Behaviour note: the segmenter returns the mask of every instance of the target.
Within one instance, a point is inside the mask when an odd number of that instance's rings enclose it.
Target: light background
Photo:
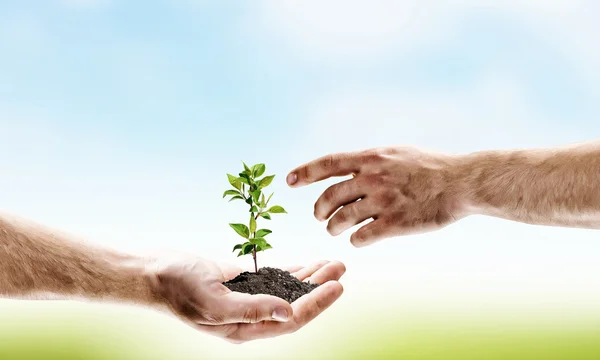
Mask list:
[[[125,358],[279,358],[289,348],[298,358],[331,358],[387,346],[408,358],[426,358],[437,353],[467,358],[494,349],[534,349],[524,358],[560,353],[553,346],[584,347],[585,334],[597,334],[600,297],[600,242],[596,231],[530,226],[475,216],[435,233],[394,239],[359,250],[349,245],[349,232],[332,239],[312,216],[313,202],[332,181],[300,189],[288,189],[283,178],[294,166],[327,153],[403,143],[461,154],[481,149],[550,146],[599,138],[600,50],[598,44],[600,5],[593,1],[292,1],[218,2],[185,0],[148,2],[111,0],[20,1],[0,0],[0,207],[117,249],[134,252],[173,250],[249,265],[251,258],[236,259],[228,252],[237,239],[226,223],[240,220],[235,205],[220,198],[227,185],[225,173],[238,171],[241,161],[267,163],[267,172],[276,174],[274,201],[286,207],[289,213],[270,222],[274,249],[260,255],[261,265],[306,264],[323,258],[342,260],[348,267],[343,298],[315,322],[293,335],[236,347],[197,333],[172,319],[139,309],[72,303],[0,301],[6,345],[11,334],[26,343],[39,337],[55,345],[54,335],[81,349],[104,349]],[[421,356],[410,349],[431,349]],[[600,354],[600,347],[591,347],[589,354]],[[557,331],[552,336],[539,329]]]

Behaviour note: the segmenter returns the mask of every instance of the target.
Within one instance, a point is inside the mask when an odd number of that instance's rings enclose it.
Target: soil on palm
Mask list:
[[[278,297],[292,303],[303,295],[307,294],[319,286],[318,284],[312,284],[308,282],[302,282],[288,272],[280,269],[265,267],[260,269],[257,273],[251,272],[243,272],[233,279],[223,283],[227,287],[232,291],[251,294],[265,294]]]

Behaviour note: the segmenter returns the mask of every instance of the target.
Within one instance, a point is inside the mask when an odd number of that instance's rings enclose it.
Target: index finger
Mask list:
[[[356,153],[338,153],[325,156],[298,167],[290,172],[286,179],[288,185],[296,187],[303,186],[335,176],[343,176],[359,172],[360,166]]]

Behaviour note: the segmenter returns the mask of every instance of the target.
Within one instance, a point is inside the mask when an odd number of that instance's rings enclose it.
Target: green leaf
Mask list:
[[[264,238],[253,238],[249,240],[249,242],[258,246],[264,247],[262,246],[264,245],[268,245],[268,244]]]
[[[244,168],[245,171],[244,171],[249,177],[252,173],[252,172],[250,168],[248,167],[246,163],[242,161]]]
[[[258,212],[258,208],[256,206],[252,206],[250,210],[248,211],[250,212],[258,213],[256,212]]]
[[[241,196],[238,195],[233,197],[228,201],[230,202],[234,200],[241,199],[241,200],[245,199]]]
[[[241,178],[237,178],[239,182],[247,185],[250,185],[250,183],[247,177],[239,177]]]
[[[276,175],[269,175],[271,176],[266,176],[262,179],[260,181],[258,185],[259,189],[265,188],[266,187],[271,184],[275,176]]]
[[[266,168],[265,164],[260,163],[262,164],[257,164],[253,166],[252,171],[254,178],[257,178],[263,175],[266,169]]]
[[[255,233],[257,224],[256,225],[256,220],[253,213],[251,213],[250,218],[250,234],[254,234]]]
[[[261,245],[257,245],[257,252],[262,251],[266,251],[264,250],[270,249],[273,247],[265,241],[264,243],[261,243]]]
[[[250,186],[250,187],[249,191],[253,191],[257,189],[257,185],[255,181],[249,176],[244,173],[240,173],[240,177],[241,181]]]
[[[261,238],[271,233],[272,233],[272,231],[268,229],[261,229],[256,232],[256,236],[257,238]]]
[[[252,205],[252,197],[248,197],[245,202],[249,205]]]
[[[237,256],[238,257],[243,256],[244,255],[242,251],[240,251]]]
[[[260,216],[265,219],[270,220],[271,220],[271,216],[268,213],[264,212],[266,213],[261,213]]]
[[[271,213],[287,213],[283,207],[277,205],[268,209],[267,211]]]
[[[247,254],[251,253],[254,248],[254,244],[248,242],[244,244],[243,243],[242,251],[243,255],[247,255]]]
[[[239,175],[240,178],[248,180],[248,182],[249,182],[251,178],[249,177],[251,176],[244,172],[239,173]]]
[[[258,204],[260,198],[261,192],[260,190],[257,190],[250,192],[254,201],[254,203]]]
[[[230,174],[227,174],[228,180],[231,185],[238,190],[241,190],[241,183],[238,178]]]
[[[249,230],[247,226],[243,224],[229,224],[238,234],[244,238],[248,239],[249,237]]]
[[[235,190],[226,190],[223,195],[223,199],[224,198],[229,195],[241,195],[241,193],[239,191]]]
[[[232,251],[232,252],[234,251],[242,248],[242,244],[238,244],[236,245],[235,245]]]
[[[266,202],[264,207],[266,207],[270,201],[272,197],[274,194],[275,193],[271,193],[271,194],[268,198]]]
[[[265,198],[264,193],[261,193],[260,205],[262,209],[263,208],[266,207]]]

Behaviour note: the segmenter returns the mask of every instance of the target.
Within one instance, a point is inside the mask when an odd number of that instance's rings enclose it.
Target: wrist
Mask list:
[[[505,211],[511,197],[519,196],[514,193],[515,187],[519,179],[525,175],[528,169],[539,164],[543,159],[539,154],[516,150],[512,151],[482,151],[460,156],[455,171],[455,182],[461,205],[465,215],[483,215],[502,216]]]
[[[460,217],[485,214],[486,210],[485,194],[480,191],[482,182],[486,182],[486,180],[491,174],[488,168],[496,169],[502,161],[499,159],[500,154],[490,151],[486,152],[478,152],[462,155],[457,155],[450,171],[451,186],[453,197],[453,208]]]
[[[127,280],[124,282],[128,284],[128,289],[124,289],[125,294],[124,297],[134,303],[162,310],[166,307],[166,301],[162,296],[159,288],[157,260],[151,257],[131,256],[121,256],[114,260],[118,272],[122,274]]]

